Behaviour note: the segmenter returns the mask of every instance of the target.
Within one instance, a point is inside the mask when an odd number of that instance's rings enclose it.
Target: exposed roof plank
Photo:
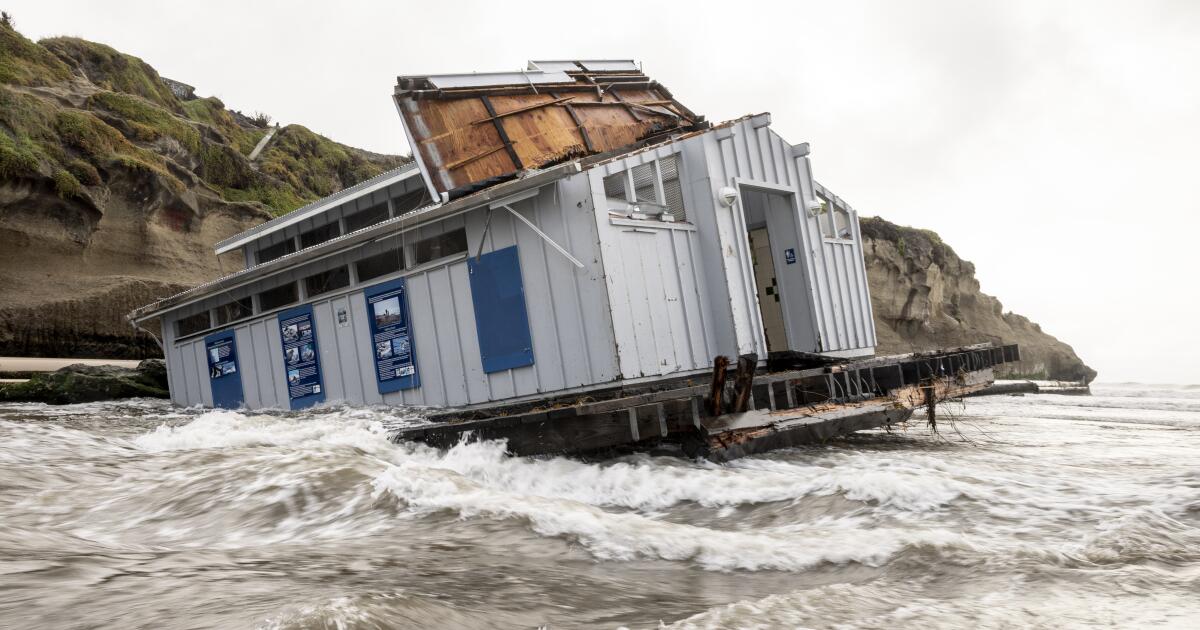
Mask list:
[[[555,98],[555,100],[539,103],[499,113],[494,116],[474,121],[470,124],[475,125],[490,122],[494,120],[537,109],[573,100],[576,96],[569,97]]]
[[[523,164],[513,145],[513,143],[509,137],[503,122],[497,114],[495,109],[489,97],[485,95],[480,98],[488,112],[492,117],[491,119],[509,156],[512,160],[516,168],[520,170],[524,168]]]
[[[532,61],[527,72],[450,75],[421,75],[399,78],[394,97],[435,197],[455,196],[508,179],[525,169],[536,169],[568,159],[616,151],[666,133],[691,131],[705,127],[704,121],[671,97],[670,92],[648,77],[631,61],[570,62],[552,61],[543,69]],[[547,80],[551,76],[570,80]]]

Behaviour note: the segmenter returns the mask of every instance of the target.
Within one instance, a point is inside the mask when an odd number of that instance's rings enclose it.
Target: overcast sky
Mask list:
[[[20,31],[33,38],[68,34],[106,43],[244,112],[264,111],[283,124],[300,123],[348,145],[389,153],[409,152],[390,95],[397,74],[518,69],[529,58],[634,58],[693,110],[716,122],[761,110],[773,113],[773,127],[791,143],[812,142],[815,176],[861,211],[903,224],[934,229],[963,257],[974,262],[983,290],[1069,344],[1107,381],[1200,382],[1197,259],[1200,204],[1200,4],[1186,0],[1158,2],[969,2],[686,2],[655,7],[649,2],[246,2],[57,2],[50,0],[4,0]]]

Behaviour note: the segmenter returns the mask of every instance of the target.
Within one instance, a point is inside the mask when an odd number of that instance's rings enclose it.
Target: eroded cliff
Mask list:
[[[211,250],[215,242],[402,163],[405,158],[373,154],[340,145],[297,125],[276,128],[270,143],[253,162],[248,156],[270,129],[267,116],[248,117],[229,110],[216,98],[196,98],[187,86],[162,79],[149,64],[104,45],[73,38],[54,38],[34,43],[0,22],[0,355],[138,358],[162,354],[148,335],[135,333],[123,318],[132,308],[217,277],[241,263],[232,255],[219,263]]]
[[[987,342],[1020,344],[1022,361],[1011,368],[1009,374],[1035,378],[1091,381],[1097,373],[1084,364],[1071,347],[1043,331],[1039,325],[1020,315],[1005,312],[999,299],[981,292],[973,264],[962,259],[932,231],[900,226],[876,217],[863,217],[860,221],[878,340],[877,352],[881,354],[899,353]]]

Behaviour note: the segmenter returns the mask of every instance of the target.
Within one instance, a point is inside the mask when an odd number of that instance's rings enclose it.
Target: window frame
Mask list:
[[[465,226],[448,230],[436,235],[430,236],[413,242],[411,246],[412,256],[412,267],[419,267],[441,259],[447,258],[468,252],[470,247],[467,241]],[[438,239],[444,239],[457,233],[462,233],[462,249],[444,253],[439,250],[436,255],[423,259],[421,257],[421,253],[419,249],[423,244],[429,243]]]
[[[213,319],[211,309],[205,309],[203,311],[174,320],[176,337],[178,339],[195,336],[213,329]],[[182,325],[189,320],[197,320],[202,316],[207,319],[207,326],[186,332],[183,332]]]
[[[297,281],[293,280],[267,289],[260,290],[256,294],[259,309],[255,315],[260,315],[264,313],[289,306],[300,302],[301,298]],[[293,298],[289,301],[269,306],[265,306],[262,298],[264,294],[280,290],[286,287],[291,287]]]
[[[298,251],[296,241],[294,237],[289,237],[277,243],[258,248],[255,252],[255,263],[259,265],[264,264],[291,254]],[[277,248],[281,248],[284,250],[281,254],[264,259],[264,252],[268,252]]]
[[[346,234],[352,233],[383,222],[391,218],[390,204],[387,200],[346,214],[342,218]],[[355,221],[357,217],[365,217],[372,214],[380,214],[380,209],[382,212],[382,217],[368,223],[364,223],[357,227],[352,227],[351,223]]]
[[[401,246],[396,247],[363,257],[353,262],[355,280],[360,283],[369,282],[379,278],[403,271],[407,268],[407,257],[405,253],[405,248]],[[361,266],[366,263],[376,260],[382,260],[389,256],[397,256],[400,260],[397,268],[373,275],[363,275]]]
[[[683,168],[680,153],[676,152],[636,164],[625,164],[622,170],[603,176],[602,185],[607,206],[607,199],[619,199],[609,196],[609,182],[619,177],[623,185],[623,200],[627,210],[630,206],[638,207],[641,214],[646,214],[648,219],[633,219],[626,215],[627,220],[650,220],[665,223],[690,223],[685,198],[683,183]],[[679,187],[679,213],[675,212],[668,204],[666,196],[666,180],[664,179],[662,162],[669,159],[675,162],[675,175],[673,179]],[[651,168],[654,200],[639,199],[637,195],[638,188],[634,173],[638,169]],[[641,205],[654,206],[659,209],[658,213],[641,211]],[[672,215],[672,220],[664,221],[660,218],[664,214]],[[619,212],[621,210],[607,207],[608,212]]]
[[[229,301],[218,305],[213,308],[213,320],[216,327],[221,327],[242,320],[253,317],[254,313],[254,301],[252,296],[245,296],[245,297]],[[223,314],[232,313],[231,307],[242,306],[246,311],[232,314],[228,319],[223,319]]]
[[[343,235],[342,228],[340,221],[334,220],[307,230],[298,234],[299,248],[301,250],[307,249],[333,240]],[[317,241],[306,244],[305,237],[318,232],[323,232],[332,233],[332,235]]]
[[[343,264],[314,273],[304,277],[301,280],[304,289],[303,298],[305,300],[354,285],[353,279],[350,274],[350,269],[348,264]],[[313,280],[320,276],[326,276],[324,283],[318,290],[313,291]],[[344,272],[345,283],[334,285],[329,283]]]

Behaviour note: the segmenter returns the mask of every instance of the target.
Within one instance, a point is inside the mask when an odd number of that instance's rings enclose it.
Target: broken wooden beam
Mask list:
[[[497,113],[488,96],[484,95],[480,99],[484,105],[489,115],[493,117],[492,122],[497,132],[502,143],[515,167],[518,171],[524,168],[523,164],[513,145],[513,143],[508,135],[501,119],[497,117]]]
[[[754,373],[757,366],[757,354],[751,353],[739,356],[735,379],[735,395],[733,407],[733,413],[741,413],[747,411],[751,401]]]
[[[498,119],[554,105],[573,100],[576,96],[560,97],[550,101],[537,103],[492,115],[490,117],[472,121],[470,125],[476,125],[491,122]]]
[[[719,356],[714,359],[714,364],[711,389],[709,399],[709,410],[711,415],[718,416],[723,413],[722,397],[724,389],[729,360],[723,356]]]

